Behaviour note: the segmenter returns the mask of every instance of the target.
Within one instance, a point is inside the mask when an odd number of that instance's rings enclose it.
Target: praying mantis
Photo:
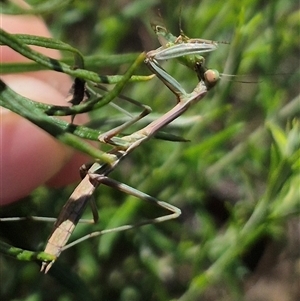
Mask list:
[[[163,27],[156,26],[155,31],[162,46],[156,50],[150,51],[146,54],[145,63],[148,67],[175,95],[177,99],[177,104],[166,113],[143,128],[129,135],[120,138],[115,136],[120,132],[138,120],[144,117],[149,112],[145,110],[136,118],[99,136],[99,141],[112,145],[112,149],[108,153],[111,159],[110,163],[101,164],[96,162],[90,167],[82,180],[71,195],[63,208],[54,225],[53,231],[50,236],[44,251],[55,259],[42,262],[41,272],[47,273],[55,261],[64,250],[88,238],[108,233],[128,230],[140,226],[149,224],[158,223],[177,218],[181,213],[180,209],[168,203],[161,201],[127,185],[114,180],[108,177],[109,173],[113,171],[125,157],[126,157],[141,144],[149,139],[165,126],[180,116],[192,105],[196,103],[204,97],[209,89],[215,85],[219,78],[219,73],[215,70],[206,69],[203,57],[198,54],[213,51],[217,49],[217,43],[211,41],[200,39],[190,39],[181,33],[180,37],[169,36],[167,30]],[[68,240],[80,219],[87,204],[95,190],[101,183],[141,199],[152,203],[169,211],[169,214],[149,220],[145,220],[135,224],[122,226],[115,228],[91,233],[67,245]],[[191,93],[187,93],[179,83],[159,65],[158,61],[169,59],[177,58],[188,67],[195,71],[199,80],[195,88]],[[93,210],[94,221],[98,220],[98,214],[96,210]],[[91,202],[92,209],[95,205]]]

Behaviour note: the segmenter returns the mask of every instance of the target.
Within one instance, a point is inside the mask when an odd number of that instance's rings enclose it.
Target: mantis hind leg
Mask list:
[[[163,201],[161,201],[151,196],[136,189],[125,184],[112,179],[106,176],[95,174],[90,174],[91,181],[95,181],[99,183],[103,184],[132,196],[136,197],[140,199],[151,203],[168,211],[169,214],[161,216],[151,219],[146,219],[141,221],[134,224],[129,224],[109,229],[102,230],[100,231],[96,231],[82,237],[63,247],[62,250],[63,251],[75,245],[93,237],[96,237],[105,234],[111,233],[120,232],[133,229],[142,226],[151,224],[155,224],[178,218],[181,214],[181,210],[177,207]]]

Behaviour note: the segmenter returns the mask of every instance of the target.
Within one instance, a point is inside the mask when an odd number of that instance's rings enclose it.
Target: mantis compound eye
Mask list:
[[[216,70],[212,69],[208,69],[204,74],[205,83],[206,83],[208,89],[212,88],[218,81],[220,78],[219,72]]]

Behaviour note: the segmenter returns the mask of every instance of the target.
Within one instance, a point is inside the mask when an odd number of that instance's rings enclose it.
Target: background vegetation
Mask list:
[[[195,300],[299,300],[299,199],[299,113],[300,109],[299,88],[299,2],[290,0],[266,1],[251,0],[203,1],[157,1],[153,0],[133,1],[81,1],[77,0],[53,10],[55,2],[49,2],[48,10],[39,5],[42,1],[30,1],[42,13],[55,37],[76,47],[85,55],[114,55],[147,51],[157,48],[159,44],[148,22],[160,12],[166,25],[172,33],[179,34],[179,17],[184,31],[188,36],[229,42],[231,44],[220,44],[218,50],[206,56],[208,66],[226,74],[248,75],[234,78],[223,76],[220,82],[205,98],[165,131],[185,137],[191,142],[177,143],[154,139],[141,146],[113,173],[112,177],[181,208],[183,213],[180,219],[154,226],[147,226],[123,233],[108,235],[88,240],[64,252],[47,276],[41,275],[35,262],[24,262],[0,256],[1,300]],[[95,194],[101,221],[96,225],[79,225],[71,239],[75,239],[96,229],[104,229],[160,214],[157,208],[102,186]],[[39,188],[16,206],[3,208],[4,215],[28,215],[57,216],[75,185],[61,189]],[[153,112],[145,122],[162,114],[175,104],[174,95],[156,78],[148,82],[127,84],[124,94],[152,107]],[[31,250],[41,250],[51,230],[52,225],[29,222],[9,225],[1,224],[1,237],[13,245]],[[163,66],[190,92],[197,83],[195,74],[174,60]],[[108,106],[92,114],[94,126],[104,131],[125,117]],[[101,74],[123,74],[129,64],[117,64],[112,56],[103,67],[93,70]],[[149,74],[147,67],[143,66],[136,73]],[[87,208],[85,216],[92,216]]]

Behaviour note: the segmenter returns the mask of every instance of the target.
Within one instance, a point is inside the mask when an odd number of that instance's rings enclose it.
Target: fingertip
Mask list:
[[[7,204],[27,195],[35,188],[44,183],[56,174],[70,159],[73,153],[71,149],[63,145],[47,133],[42,130],[25,119],[5,109],[1,109],[1,131],[0,129],[1,149],[1,205]],[[5,81],[9,87],[18,93],[31,99],[48,103],[64,104],[64,96],[47,84],[34,78],[23,75],[5,76]],[[17,101],[13,99],[10,101]]]
[[[27,195],[34,189],[40,185],[48,182],[57,186],[68,183],[78,178],[78,168],[86,160],[86,156],[81,154],[75,153],[69,148],[60,143],[48,134],[37,127],[25,119],[5,109],[0,107],[0,184],[1,188],[0,195],[0,205],[8,204],[21,198]],[[20,74],[3,76],[4,81],[15,91],[20,94],[36,101],[59,105],[67,105],[65,98],[72,84],[70,79],[66,74],[49,71],[41,71]],[[29,34],[46,37],[51,37],[50,33],[42,19],[36,16],[29,16],[1,15],[1,27],[10,33],[18,33]],[[1,45],[1,62],[23,62],[29,60],[10,48]],[[43,54],[50,57],[60,59],[60,54],[58,50],[38,47],[33,47]],[[80,123],[87,121],[88,117],[85,115],[76,117],[76,121]],[[10,101],[17,101],[13,99]]]
[[[44,37],[51,37],[51,34],[43,20],[40,17],[31,15],[6,15],[0,14],[1,20],[1,28],[6,31],[12,34],[17,34],[17,33],[34,35]],[[65,74],[46,70],[47,71],[29,72],[25,74],[35,77],[44,81],[48,83],[61,92],[67,94],[71,86],[69,77]],[[11,48],[6,46],[0,46],[1,50],[1,63],[10,62],[26,62],[30,61],[29,59],[19,53],[15,51]],[[44,55],[56,59],[60,59],[61,57],[60,52],[56,49],[45,48],[45,47],[30,46],[31,48]],[[66,86],[67,81],[69,83]]]
[[[36,36],[51,37],[51,35],[44,22],[40,17],[31,15],[9,15],[1,14],[1,28],[6,31],[12,34],[16,34],[18,33],[36,35]],[[1,60],[4,62],[19,61],[17,62],[25,61],[29,61],[25,57],[10,48],[2,46],[1,56]],[[60,58],[60,54],[58,50],[46,48],[32,47],[38,50],[45,55],[50,56],[56,58]]]

